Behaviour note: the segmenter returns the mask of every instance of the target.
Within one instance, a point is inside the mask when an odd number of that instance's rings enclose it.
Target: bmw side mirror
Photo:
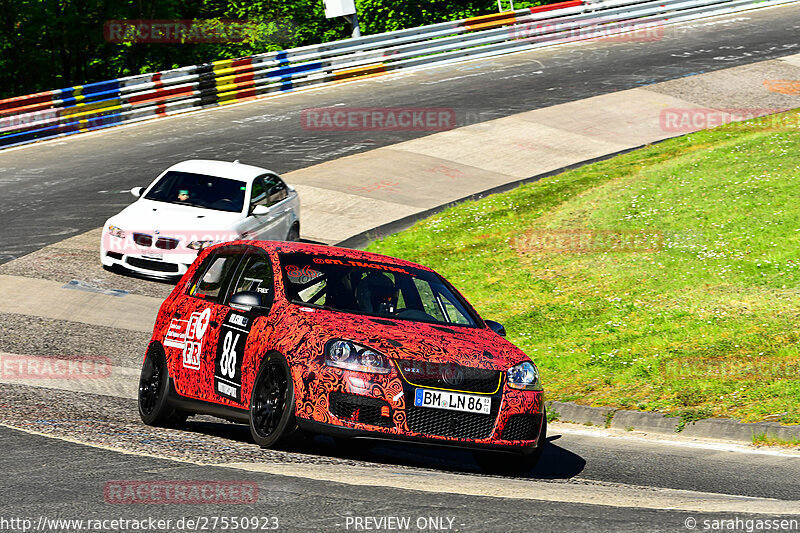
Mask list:
[[[141,195],[143,191],[143,187],[135,187],[130,190],[131,194],[135,197],[139,198]]]
[[[251,214],[253,215],[260,216],[265,215],[269,213],[269,209],[267,206],[261,205],[256,205],[252,210]]]
[[[506,331],[503,325],[495,321],[489,320],[485,320],[486,325],[493,331],[499,335],[505,337],[506,335]]]
[[[253,308],[260,308],[264,307],[261,293],[253,291],[242,291],[233,295],[230,300],[230,305],[235,308],[247,311],[251,310]]]

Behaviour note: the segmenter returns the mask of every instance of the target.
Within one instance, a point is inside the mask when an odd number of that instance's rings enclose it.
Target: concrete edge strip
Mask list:
[[[355,466],[289,464],[230,463],[215,465],[234,469],[360,486],[379,486],[420,492],[554,502],[632,508],[663,509],[694,512],[718,512],[768,514],[777,516],[796,515],[799,502],[672,489],[668,489],[596,482],[580,479],[579,483],[530,480],[512,478],[477,476],[439,472],[420,472]]]
[[[752,443],[755,437],[763,435],[769,437],[787,441],[800,440],[800,425],[785,426],[775,422],[742,423],[734,419],[709,418],[682,423],[681,417],[665,415],[660,413],[626,410],[607,407],[591,407],[569,402],[548,401],[546,404],[551,416],[556,415],[555,420],[598,427],[641,431],[655,433],[727,440]]]
[[[623,439],[630,441],[636,441],[643,444],[652,444],[712,451],[720,451],[743,454],[779,457],[787,457],[800,458],[800,451],[793,448],[769,446],[755,446],[751,444],[732,441],[726,441],[697,437],[688,437],[679,433],[669,435],[662,433],[642,431],[631,431],[582,425],[567,422],[553,421],[548,425],[548,431],[553,435],[576,435],[594,438]]]

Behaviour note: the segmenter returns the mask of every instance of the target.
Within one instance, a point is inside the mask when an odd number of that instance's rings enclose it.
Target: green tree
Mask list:
[[[349,24],[342,18],[330,19],[324,17],[324,0],[0,0],[0,98],[89,83],[149,72],[348,38],[350,34]],[[203,20],[242,19],[250,20],[259,29],[243,42],[215,43],[118,43],[106,41],[103,30],[106,21],[122,19],[199,19]],[[497,12],[496,0],[357,0],[362,33],[372,34]]]

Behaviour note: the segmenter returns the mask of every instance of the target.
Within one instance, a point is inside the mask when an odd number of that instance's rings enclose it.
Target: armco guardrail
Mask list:
[[[384,74],[399,70],[514,52],[561,42],[618,35],[644,28],[779,4],[793,3],[799,0],[669,0],[651,1],[627,0],[571,1],[323,44],[117,79],[8,99],[0,101],[0,148],[236,102],[271,94]]]

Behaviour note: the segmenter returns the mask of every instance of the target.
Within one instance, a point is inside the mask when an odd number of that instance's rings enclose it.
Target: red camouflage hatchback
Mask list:
[[[348,249],[286,242],[240,241],[213,246],[203,251],[161,306],[141,372],[138,399],[140,418],[149,425],[167,425],[183,421],[191,414],[202,413],[249,424],[253,438],[260,446],[273,447],[301,432],[326,434],[338,438],[361,437],[402,439],[473,448],[477,462],[485,469],[529,470],[538,460],[546,439],[546,419],[538,370],[525,353],[503,338],[505,331],[497,322],[484,321],[454,287],[431,269],[395,258]]]

